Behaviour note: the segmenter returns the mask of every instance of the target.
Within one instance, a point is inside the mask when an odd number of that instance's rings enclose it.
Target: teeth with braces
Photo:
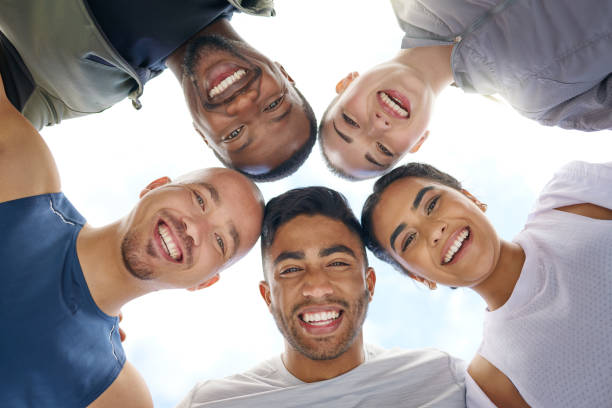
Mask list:
[[[160,236],[164,249],[169,256],[175,260],[179,261],[180,257],[180,253],[176,245],[171,236],[170,231],[166,225],[160,224],[158,227],[158,232]]]
[[[216,86],[209,92],[209,97],[212,98],[217,95],[223,92],[223,91],[246,75],[246,70],[240,69],[233,74],[224,79]]]
[[[390,108],[396,112],[400,115],[404,117],[408,117],[408,112],[400,106],[388,95],[385,92],[381,92],[380,95],[383,102]]]
[[[444,264],[448,263],[452,260],[454,256],[462,246],[464,241],[469,235],[469,231],[466,227],[459,235],[449,249],[444,258]]]
[[[326,311],[328,312],[307,313],[303,313],[302,319],[307,323],[313,325],[322,325],[329,324],[329,322],[338,318],[340,314],[338,311]]]

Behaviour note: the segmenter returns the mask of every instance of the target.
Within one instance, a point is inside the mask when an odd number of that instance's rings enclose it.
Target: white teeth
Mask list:
[[[451,261],[454,256],[461,247],[464,241],[469,235],[469,230],[466,228],[460,233],[455,241],[451,246],[446,254],[444,258],[444,263],[447,263]]]
[[[326,311],[328,312],[308,313],[303,313],[302,319],[306,322],[312,325],[323,325],[327,324],[331,321],[339,317],[339,311]]]
[[[246,70],[240,69],[233,74],[229,76],[223,80],[209,92],[209,97],[212,98],[217,95],[221,93],[226,89],[245,75],[246,75]]]
[[[164,244],[164,249],[169,256],[175,260],[179,260],[180,254],[176,244],[173,240],[169,230],[167,226],[163,224],[159,224],[158,229],[159,234],[163,244]]]
[[[389,107],[399,114],[404,117],[408,117],[408,112],[405,110],[400,106],[391,98],[384,92],[380,93],[382,101]]]

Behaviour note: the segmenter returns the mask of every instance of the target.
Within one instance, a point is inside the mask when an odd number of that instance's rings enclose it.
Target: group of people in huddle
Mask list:
[[[612,396],[612,163],[572,162],[561,168],[541,192],[523,230],[510,242],[500,238],[485,214],[487,207],[453,176],[425,163],[401,163],[406,152],[415,153],[428,138],[429,119],[437,96],[452,84],[468,92],[499,95],[521,114],[544,125],[584,131],[611,131],[612,123],[612,0],[390,0],[375,7],[392,7],[404,35],[398,55],[362,74],[351,72],[336,85],[337,94],[319,120],[285,69],[249,45],[231,26],[233,12],[268,17],[275,15],[273,0],[118,1],[114,0],[0,0],[0,227],[6,239],[0,249],[0,405],[11,407],[152,407],[148,386],[123,352],[119,315],[123,304],[150,292],[171,288],[202,289],[218,281],[220,272],[238,261],[260,240],[263,271],[259,291],[284,339],[284,351],[245,372],[196,384],[177,407],[606,407]],[[157,177],[140,191],[140,200],[129,214],[103,227],[92,227],[63,194],[56,162],[39,131],[62,120],[103,111],[127,97],[138,110],[144,85],[169,67],[182,88],[195,130],[224,167],[199,169],[175,178]],[[375,291],[377,272],[368,264],[368,251],[401,273],[433,290],[438,285],[473,289],[487,304],[481,347],[469,363],[436,349],[385,349],[364,343],[362,327]],[[352,182],[379,176],[357,219],[341,192],[322,186],[303,186],[265,201],[256,183],[274,181],[291,175],[306,161],[317,139],[331,172]]]

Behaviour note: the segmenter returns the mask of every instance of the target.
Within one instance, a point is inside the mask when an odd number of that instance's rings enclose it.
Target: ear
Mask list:
[[[337,94],[340,94],[345,91],[352,82],[359,76],[359,72],[352,72],[338,82],[335,89]]]
[[[211,147],[207,139],[202,132],[193,121],[192,124],[194,128],[195,131],[199,134],[202,139],[206,144],[210,149]]]
[[[269,284],[265,281],[260,281],[259,286],[260,294],[267,305],[269,308],[271,304],[271,300]]]
[[[425,285],[426,286],[431,290],[433,290],[437,289],[437,283],[426,279],[417,275],[409,274],[409,277],[414,280]]]
[[[165,176],[160,178],[159,178],[148,184],[140,193],[139,197],[141,198],[146,194],[154,189],[162,186],[171,182],[171,178]]]
[[[295,81],[292,78],[286,71],[282,65],[278,62],[275,61],[274,63],[279,69],[282,75],[293,85],[295,85]]]
[[[219,281],[220,277],[217,273],[216,275],[204,282],[194,287],[187,288],[188,291],[195,291],[203,289],[211,286],[217,282]]]
[[[375,271],[372,267],[368,267],[367,271],[366,272],[366,282],[367,288],[369,292],[369,301],[371,301],[373,297],[375,288],[376,280],[376,275]]]
[[[415,145],[413,145],[409,151],[411,153],[416,153],[420,148],[429,135],[429,130],[426,130],[422,136],[420,138]]]
[[[461,192],[469,199],[480,208],[482,212],[486,212],[487,208],[487,204],[481,202],[473,195],[467,190],[462,188]]]

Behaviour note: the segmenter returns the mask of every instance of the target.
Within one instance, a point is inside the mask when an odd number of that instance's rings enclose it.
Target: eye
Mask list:
[[[349,264],[345,262],[341,261],[334,261],[330,263],[329,262],[328,266],[335,267],[340,267],[349,266]]]
[[[222,142],[229,142],[233,140],[239,136],[242,132],[244,128],[244,125],[241,125],[241,126],[233,130],[227,135],[222,139]]]
[[[427,215],[430,215],[433,211],[435,208],[440,197],[441,196],[436,196],[429,202],[426,208]]]
[[[204,199],[194,190],[192,190],[196,201],[199,206],[204,210],[206,209],[206,203]]]
[[[272,111],[276,109],[282,103],[284,99],[284,95],[282,95],[277,99],[275,100],[266,107],[263,111],[266,112]]]
[[[352,119],[348,116],[346,114],[342,113],[342,117],[343,119],[348,125],[352,127],[359,128],[360,126]]]
[[[401,251],[404,252],[409,245],[413,242],[416,237],[416,233],[415,232],[411,232],[413,233],[408,234],[403,242],[401,247]]]
[[[292,266],[281,270],[279,273],[279,275],[287,275],[289,274],[298,272],[302,270],[302,268],[294,266]]]
[[[384,145],[379,142],[377,142],[377,146],[378,150],[382,153],[387,156],[393,156],[393,153],[387,149]]]
[[[217,243],[221,250],[224,255],[225,253],[225,248],[223,239],[218,235],[216,233],[215,236]]]

